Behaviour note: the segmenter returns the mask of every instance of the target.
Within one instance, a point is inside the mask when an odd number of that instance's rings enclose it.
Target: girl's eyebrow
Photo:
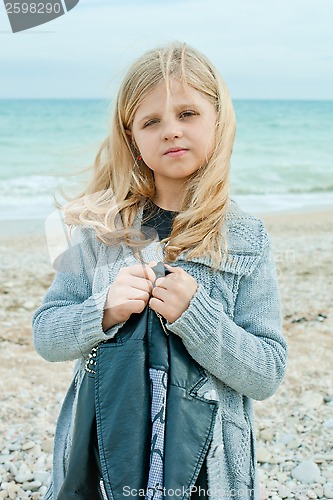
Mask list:
[[[199,106],[194,102],[188,102],[186,103],[180,104],[175,106],[176,108],[181,109],[189,109],[196,108]]]

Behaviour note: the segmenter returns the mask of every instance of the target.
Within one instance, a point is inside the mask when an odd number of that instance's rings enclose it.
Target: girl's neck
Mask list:
[[[179,212],[180,210],[180,202],[176,199],[174,198],[169,200],[160,198],[159,199],[156,195],[152,200],[153,203],[160,208],[168,211]]]

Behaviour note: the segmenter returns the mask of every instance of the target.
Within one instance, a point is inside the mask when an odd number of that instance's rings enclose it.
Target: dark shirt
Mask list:
[[[143,213],[143,226],[148,226],[152,228],[156,229],[160,240],[164,239],[169,237],[172,229],[173,221],[176,216],[179,212],[166,210],[157,206],[151,202],[145,206]]]

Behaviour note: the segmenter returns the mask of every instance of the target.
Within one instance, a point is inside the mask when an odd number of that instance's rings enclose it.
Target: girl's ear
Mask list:
[[[126,134],[128,137],[129,142],[134,149],[136,150],[138,149],[137,147],[132,133],[131,130],[127,129],[125,129]]]

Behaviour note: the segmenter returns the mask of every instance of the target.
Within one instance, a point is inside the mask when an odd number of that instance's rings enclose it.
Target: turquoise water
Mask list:
[[[264,210],[281,210],[303,205],[333,204],[333,101],[268,101],[242,100],[234,102],[237,119],[237,132],[232,161],[232,194],[244,207],[253,212]],[[107,132],[109,102],[101,100],[0,100],[0,218],[25,218],[44,217],[52,206],[52,196],[59,185],[69,186],[75,181],[66,174],[77,171],[92,162],[100,144]]]

